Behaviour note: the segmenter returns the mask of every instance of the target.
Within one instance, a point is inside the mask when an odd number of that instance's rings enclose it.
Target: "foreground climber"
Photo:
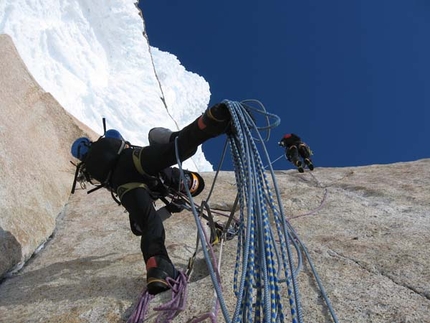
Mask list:
[[[96,180],[117,195],[121,203],[129,213],[131,229],[134,234],[141,236],[141,248],[147,271],[147,288],[149,293],[154,295],[169,289],[168,278],[176,279],[179,274],[170,260],[165,245],[165,230],[161,219],[154,207],[153,201],[167,194],[168,187],[175,187],[184,192],[184,185],[188,186],[190,193],[194,196],[200,193],[204,186],[203,180],[198,173],[185,171],[186,184],[181,182],[179,169],[169,166],[177,164],[175,148],[175,137],[178,147],[180,160],[184,161],[194,155],[199,145],[209,139],[225,133],[230,123],[230,116],[228,108],[223,102],[208,108],[205,113],[180,131],[174,132],[164,128],[153,128],[148,135],[150,145],[143,147],[134,146],[123,140],[122,136],[115,130],[106,131],[104,136],[95,142],[91,142],[88,138],[78,138],[73,144],[71,150],[73,156],[81,161],[77,169],[74,186],[76,185],[76,177],[83,176],[89,181]]]
[[[299,172],[304,172],[303,162],[311,171],[315,168],[310,157],[312,155],[312,151],[306,143],[302,142],[300,137],[294,134],[285,134],[279,142],[280,146],[285,148],[285,154],[287,159],[296,166]]]

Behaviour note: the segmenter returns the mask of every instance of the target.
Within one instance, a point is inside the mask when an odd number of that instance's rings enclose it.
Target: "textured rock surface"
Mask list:
[[[278,171],[277,178],[286,214],[307,248],[331,301],[340,322],[429,322],[430,299],[429,236],[430,222],[428,216],[430,208],[428,189],[430,182],[426,172],[430,165],[430,160],[421,160],[416,162],[352,168],[317,168],[313,174],[300,174],[294,171]],[[139,239],[131,234],[128,228],[128,217],[121,207],[116,206],[106,192],[98,192],[88,196],[80,189],[69,201],[59,219],[55,235],[47,245],[19,274],[4,281],[0,288],[0,314],[5,322],[120,322],[126,320],[145,282],[144,267],[139,248]],[[195,223],[192,215],[185,211],[166,220],[167,244],[172,258],[178,268],[184,270],[195,246]],[[212,305],[213,291],[202,253],[199,254],[189,286],[187,308],[173,322],[188,322],[210,310]],[[307,263],[298,275],[305,322],[331,322]],[[236,240],[231,240],[224,247],[221,267],[225,298],[231,314],[236,303],[231,288],[235,260]],[[235,189],[233,172],[220,173],[210,204],[214,208],[234,199]],[[158,304],[168,300],[170,292],[156,298],[153,303]],[[204,176],[209,184],[214,174],[207,173]],[[150,323],[157,313],[150,311]]]
[[[43,91],[28,72],[17,52],[10,37],[0,34],[0,176],[2,183],[0,190],[0,277],[13,267],[29,258],[34,251],[52,234],[55,226],[55,219],[62,209],[69,196],[73,173],[69,150],[71,140],[89,130],[69,116],[50,94]]]
[[[0,87],[1,175],[2,179],[0,225],[0,268],[5,268],[26,258],[55,230],[53,236],[22,270],[3,281],[0,286],[0,322],[125,322],[145,283],[145,270],[139,246],[141,240],[130,233],[127,214],[115,204],[108,193],[102,190],[89,195],[82,189],[69,198],[73,169],[69,166],[69,144],[84,128],[67,115],[48,94],[43,92],[26,72],[7,36],[0,36]],[[312,173],[299,174],[295,171],[277,171],[276,176],[285,214],[307,248],[340,322],[429,322],[430,304],[429,236],[430,226],[430,159],[406,163],[342,168],[318,168]],[[173,322],[190,322],[211,310],[214,292],[205,262],[200,251],[190,279],[186,309],[177,316]],[[173,261],[183,271],[195,249],[196,227],[193,215],[185,211],[166,220],[167,246]],[[304,322],[331,322],[308,265],[306,261],[298,276]],[[223,248],[221,268],[224,294],[230,316],[236,307],[232,287],[236,250],[236,239],[227,242]],[[230,210],[236,193],[234,173],[224,172],[219,175],[209,203],[213,209]],[[57,157],[54,161],[48,154],[34,151],[43,141]],[[161,304],[169,299],[170,291],[156,297],[152,304]],[[154,322],[157,314],[151,307],[147,322]],[[208,189],[215,174],[204,173]],[[219,323],[224,320],[219,311]],[[214,251],[221,251],[218,244]]]

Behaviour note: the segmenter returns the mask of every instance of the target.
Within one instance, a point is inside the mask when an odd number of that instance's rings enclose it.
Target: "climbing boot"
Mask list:
[[[305,163],[311,171],[314,169],[314,166],[312,162],[309,158],[305,158],[304,161]]]
[[[315,168],[314,167],[310,157],[312,154],[312,152],[309,147],[304,143],[300,143],[298,146],[298,150],[301,157],[303,158],[304,162],[308,167],[311,171]]]
[[[223,103],[219,103],[207,109],[203,115],[198,119],[198,125],[199,129],[213,137],[220,135],[227,132],[229,127],[230,123],[231,116],[227,106]]]
[[[155,295],[170,289],[170,286],[167,281],[167,278],[171,278],[175,281],[179,275],[179,273],[171,262],[164,258],[160,256],[154,256],[149,258],[146,264],[147,274],[147,289],[149,294]]]

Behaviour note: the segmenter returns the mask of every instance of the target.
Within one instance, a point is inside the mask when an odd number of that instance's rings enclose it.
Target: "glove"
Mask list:
[[[186,205],[185,203],[186,202],[181,199],[175,199],[170,203],[165,206],[165,208],[171,213],[179,213],[184,210]]]

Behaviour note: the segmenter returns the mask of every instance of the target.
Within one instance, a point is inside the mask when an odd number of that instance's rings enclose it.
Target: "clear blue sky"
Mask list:
[[[257,99],[263,102],[268,111],[281,117],[281,125],[273,131],[268,146],[273,160],[281,155],[283,150],[276,144],[285,132],[294,132],[312,147],[315,166],[334,167],[392,163],[430,157],[430,2],[426,0],[369,0],[351,1],[339,0],[323,1],[299,0],[223,0],[213,1],[191,0],[159,0],[155,1],[140,1],[151,45],[175,54],[186,68],[204,77],[211,86],[211,104],[227,99],[238,101],[245,99]],[[203,148],[209,160],[217,166],[224,141],[216,139],[204,144]],[[277,169],[291,168],[284,159],[272,164]]]

